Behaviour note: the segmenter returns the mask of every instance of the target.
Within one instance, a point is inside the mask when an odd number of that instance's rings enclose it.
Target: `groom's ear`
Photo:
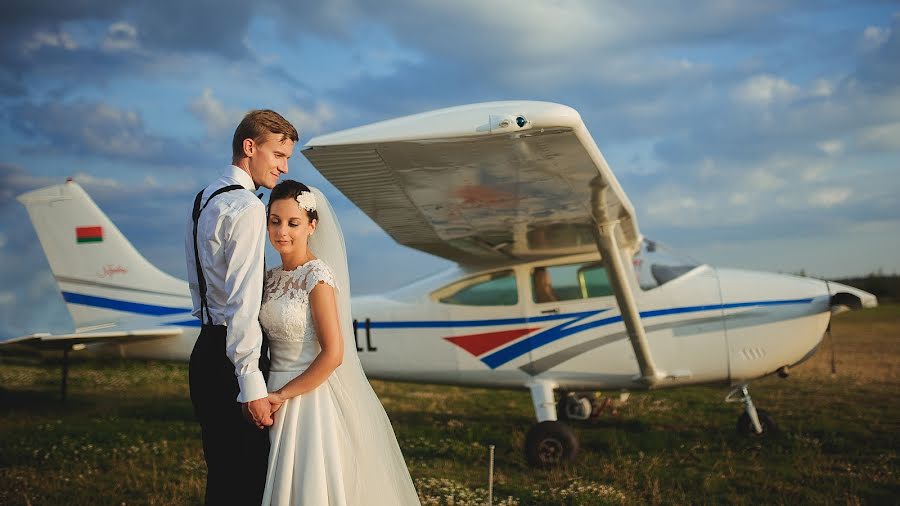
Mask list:
[[[250,138],[244,139],[242,144],[243,148],[244,156],[249,157],[254,155],[256,145],[255,144],[254,140]]]

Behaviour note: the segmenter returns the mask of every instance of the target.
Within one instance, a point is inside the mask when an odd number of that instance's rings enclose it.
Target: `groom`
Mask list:
[[[190,395],[201,429],[204,454],[207,466],[206,504],[259,505],[265,485],[269,443],[266,427],[272,425],[273,406],[269,403],[264,375],[268,360],[258,319],[263,286],[266,209],[253,192],[261,187],[272,189],[281,174],[288,172],[288,160],[299,137],[296,129],[278,113],[270,110],[253,110],[245,116],[234,133],[232,163],[221,176],[197,195],[185,238],[185,249],[194,315],[201,320],[202,328],[191,355],[189,370]]]

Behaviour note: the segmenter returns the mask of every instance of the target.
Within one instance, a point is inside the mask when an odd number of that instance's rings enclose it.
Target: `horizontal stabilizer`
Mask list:
[[[184,332],[180,327],[167,328],[131,329],[109,329],[87,332],[81,332],[62,334],[38,333],[13,338],[0,342],[0,346],[5,346],[15,344],[45,349],[64,349],[79,345],[114,342],[123,344],[140,341],[171,338],[179,336]]]

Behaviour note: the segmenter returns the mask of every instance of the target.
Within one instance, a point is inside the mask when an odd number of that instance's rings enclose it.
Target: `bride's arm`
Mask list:
[[[289,399],[313,390],[325,381],[328,377],[342,362],[344,351],[344,345],[337,314],[335,295],[333,287],[325,283],[319,282],[310,293],[310,308],[321,350],[307,369],[280,389],[270,394],[270,402],[280,405],[284,400]]]

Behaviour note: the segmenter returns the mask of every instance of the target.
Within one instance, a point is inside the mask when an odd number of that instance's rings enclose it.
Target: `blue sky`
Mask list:
[[[458,0],[453,2],[337,0],[332,2],[154,1],[13,1],[5,2],[0,34],[0,336],[69,328],[69,319],[24,210],[13,198],[21,192],[75,177],[151,262],[184,279],[180,231],[193,195],[229,162],[230,136],[243,113],[253,108],[275,108],[295,123],[304,141],[320,133],[452,105],[504,99],[548,100],[576,107],[633,202],[643,233],[710,264],[834,277],[900,269],[900,6],[895,2],[781,1],[551,2]],[[349,242],[354,293],[368,293],[394,287],[448,264],[444,261],[397,245],[323,179],[299,154],[292,159],[290,177],[319,186],[334,200]]]

